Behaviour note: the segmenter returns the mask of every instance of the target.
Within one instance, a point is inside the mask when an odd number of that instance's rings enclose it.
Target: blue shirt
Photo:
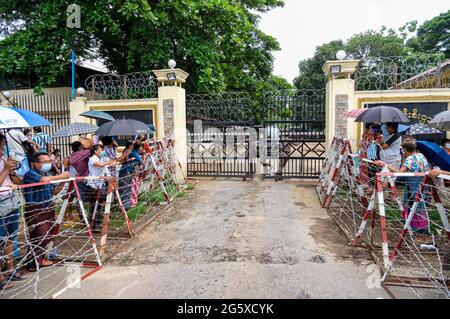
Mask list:
[[[56,186],[55,184],[46,184],[46,185],[30,187],[28,188],[24,188],[23,191],[24,196],[27,203],[34,203],[42,205],[47,205],[49,201],[53,200],[53,193]],[[23,179],[23,183],[26,184],[37,183],[41,182],[42,177],[51,175],[45,172],[44,175],[39,171],[35,169],[31,169],[24,175]]]
[[[123,164],[120,173],[121,177],[122,176],[128,175],[133,173],[136,164],[142,164],[142,160],[139,154],[139,152],[133,149],[129,155],[128,156],[128,161]]]
[[[51,143],[52,139],[51,138],[48,134],[42,133],[37,133],[36,135],[32,137],[32,140],[40,146],[40,148],[49,152],[48,148],[47,150],[47,145]]]

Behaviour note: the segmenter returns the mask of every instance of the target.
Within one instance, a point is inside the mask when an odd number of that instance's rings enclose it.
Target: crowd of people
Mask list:
[[[46,250],[55,219],[55,195],[62,191],[66,183],[60,182],[72,177],[78,177],[76,184],[81,200],[87,204],[88,218],[94,232],[101,230],[101,215],[93,219],[95,203],[105,203],[109,180],[115,176],[118,177],[120,194],[125,210],[137,205],[137,199],[131,195],[138,192],[139,182],[138,176],[149,150],[146,136],[142,135],[128,142],[120,155],[118,151],[119,146],[114,138],[108,136],[100,137],[100,142],[95,145],[91,139],[82,136],[71,144],[72,153],[62,159],[60,151],[53,146],[51,136],[42,132],[42,128],[36,127],[32,136],[30,130],[10,130],[4,134],[0,134],[0,205],[0,264],[5,266],[0,270],[0,291],[11,288],[15,281],[25,280],[27,276],[14,267],[14,256],[18,256],[17,239],[19,227],[19,218],[23,212],[28,231],[28,249],[26,267],[27,271],[35,271],[39,268],[51,266],[53,262],[47,258]],[[16,190],[22,184],[23,199]],[[84,218],[81,216],[71,216],[71,218]],[[71,196],[76,196],[77,192],[71,192]]]
[[[402,135],[398,133],[398,123],[387,123],[386,128],[388,133],[385,137],[382,133],[381,125],[376,123],[366,123],[360,146],[360,156],[373,161],[373,165],[367,167],[367,175],[368,179],[373,185],[375,174],[385,166],[390,172],[397,173],[428,173],[433,177],[443,174],[450,175],[450,172],[444,171],[439,168],[433,168],[429,161],[417,148],[417,141],[413,136],[407,135]],[[423,177],[419,176],[402,177],[397,178],[397,183],[404,184],[403,197],[402,203],[404,209],[401,217],[405,221],[423,182]],[[428,235],[429,231],[429,222],[424,201],[420,201],[415,214],[411,222],[411,227],[416,233]],[[449,143],[444,139],[441,145],[447,152],[450,151]],[[429,190],[425,189],[424,196],[428,196]]]

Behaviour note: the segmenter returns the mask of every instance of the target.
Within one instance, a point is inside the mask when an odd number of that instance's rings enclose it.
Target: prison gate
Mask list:
[[[255,100],[247,93],[236,92],[217,94],[199,94],[187,95],[186,102],[188,162],[188,175],[193,176],[234,177],[250,178],[260,171],[263,177],[279,179],[288,178],[318,178],[323,164],[325,149],[325,92],[321,90],[303,90],[301,91],[285,91],[267,92],[260,100]]]
[[[374,260],[381,270],[381,282],[392,297],[405,297],[405,292],[418,298],[450,298],[450,199],[450,190],[444,183],[450,181],[450,176],[442,175],[434,179],[426,173],[391,173],[380,163],[366,159],[359,153],[352,153],[347,140],[336,138],[331,145],[328,158],[325,163],[323,172],[317,185],[319,199],[330,215],[345,234],[353,245],[367,247]],[[418,186],[411,192],[412,184]]]

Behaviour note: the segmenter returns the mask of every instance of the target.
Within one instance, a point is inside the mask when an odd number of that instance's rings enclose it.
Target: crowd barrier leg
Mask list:
[[[353,246],[358,246],[360,242],[361,237],[364,232],[365,229],[368,221],[371,216],[372,216],[375,205],[375,192],[373,192],[373,193],[370,200],[366,210],[363,216],[363,219],[356,235],[353,241]]]
[[[385,209],[384,197],[383,190],[383,184],[381,176],[377,173],[376,180],[376,188],[377,194],[378,204],[380,219],[380,229],[381,235],[382,245],[383,263],[386,270],[389,265],[389,248],[388,244],[387,223]]]
[[[124,218],[129,234],[134,237],[136,235],[134,232],[134,230],[128,216],[126,209],[125,209],[122,201],[117,187],[116,186],[114,193],[117,199],[119,208]]]
[[[115,180],[111,180],[108,184],[108,192],[106,197],[105,208],[102,227],[102,234],[100,242],[100,256],[104,256],[106,247],[107,237],[109,229],[110,216],[114,190],[116,187],[116,182]]]
[[[92,245],[95,256],[96,257],[98,266],[102,266],[102,262],[99,253],[97,249],[96,242],[89,222],[87,213],[85,209],[77,183],[76,179],[74,182],[74,188],[76,192],[78,202],[80,206],[81,212],[87,228],[89,238]]]
[[[99,203],[100,195],[100,189],[98,189],[96,193],[96,201],[94,207],[94,208],[91,219],[91,228],[93,228],[95,220],[98,207]]]
[[[161,189],[166,200],[169,204],[171,201],[170,196],[169,196],[165,186],[164,183],[163,179],[159,170],[152,151],[149,154],[150,159],[155,171],[156,178],[158,179]]]
[[[64,199],[59,213],[55,221],[55,223],[52,229],[51,239],[50,240],[47,246],[47,251],[46,258],[48,259],[54,246],[55,241],[56,237],[60,230],[61,226],[63,222],[66,211],[69,204],[70,193],[66,194]]]
[[[441,221],[445,230],[447,234],[447,237],[450,243],[450,225],[449,221],[447,217],[446,211],[441,200],[437,191],[433,180],[429,177],[428,178],[428,182],[432,188],[432,196],[439,214],[440,216]]]

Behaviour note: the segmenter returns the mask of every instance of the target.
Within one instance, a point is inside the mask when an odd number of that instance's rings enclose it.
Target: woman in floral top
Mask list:
[[[388,164],[389,171],[395,172],[424,173],[430,171],[431,168],[425,156],[416,150],[416,140],[411,137],[403,139],[402,146],[406,159],[400,170],[398,170]],[[406,219],[413,204],[417,193],[419,192],[421,183],[423,182],[423,177],[419,176],[405,177],[405,190],[403,200],[404,211],[401,218]],[[424,203],[426,199],[420,201],[415,214],[411,222],[411,227],[415,232],[429,234],[429,224],[427,211]],[[428,190],[425,188],[423,192],[423,197],[427,195]]]

